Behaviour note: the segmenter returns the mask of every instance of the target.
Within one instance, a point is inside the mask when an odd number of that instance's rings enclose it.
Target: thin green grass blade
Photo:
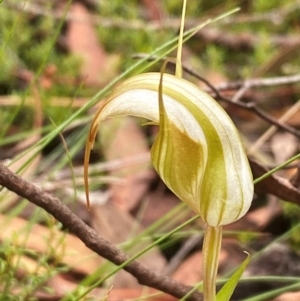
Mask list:
[[[234,290],[238,283],[241,276],[248,264],[250,260],[250,258],[249,254],[247,254],[247,258],[245,260],[240,266],[237,270],[229,279],[217,294],[216,301],[229,301],[234,291]]]
[[[256,179],[255,179],[253,183],[256,184],[260,182],[268,177],[274,173],[280,170],[294,161],[298,159],[300,159],[300,153],[290,159],[281,164],[275,168],[266,173],[260,177]]]
[[[279,295],[284,293],[292,291],[296,291],[300,289],[300,282],[293,284],[280,288],[264,293],[261,294],[256,296],[245,299],[242,301],[259,301],[270,300]]]

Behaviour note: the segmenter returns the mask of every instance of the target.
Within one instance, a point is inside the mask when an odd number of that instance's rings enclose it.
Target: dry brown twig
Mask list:
[[[3,164],[0,163],[0,185],[15,193],[47,211],[49,214],[53,215],[55,219],[62,223],[69,231],[73,233],[89,248],[99,255],[105,258],[115,264],[120,265],[129,259],[130,257],[100,236],[91,228],[87,225],[57,198],[51,195],[34,185],[28,182],[12,172]],[[194,288],[184,285],[168,277],[159,274],[146,267],[137,261],[132,261],[123,268],[135,277],[140,284],[148,286],[164,292],[178,298],[182,298]],[[201,301],[203,297],[201,293],[194,291],[187,300]]]
[[[296,75],[281,76],[277,77],[265,78],[256,78],[243,80],[227,82],[222,83],[215,86],[214,88],[219,91],[226,90],[235,90],[240,88],[244,86],[246,86],[250,89],[251,88],[256,88],[267,87],[283,85],[287,85],[291,84],[300,83],[300,74],[294,74]]]
[[[220,84],[220,85],[216,87],[190,67],[186,66],[183,64],[182,69],[187,73],[191,75],[205,83],[208,88],[208,92],[213,92],[215,97],[219,100],[223,101],[234,106],[254,113],[260,118],[268,123],[288,132],[300,138],[300,131],[275,118],[263,110],[258,107],[256,103],[252,102],[245,103],[240,101],[242,97],[250,88],[257,87],[274,86],[292,84],[296,83],[300,83],[300,74],[290,76],[286,76],[270,78],[262,78],[250,79],[243,81],[238,81]],[[220,91],[222,90],[226,90],[229,89],[239,89],[232,100],[222,95]],[[135,58],[143,58],[147,56],[143,54],[137,54],[132,57]],[[157,57],[150,57],[149,60],[155,60]],[[176,63],[170,60],[170,64],[174,64]]]
[[[276,175],[272,175],[260,182],[255,185],[255,192],[259,194],[264,194],[268,193],[276,196],[280,199],[293,203],[300,206],[300,191],[299,187],[295,187],[294,182]],[[268,169],[258,163],[254,160],[249,159],[250,164],[254,178],[258,178],[268,172]]]

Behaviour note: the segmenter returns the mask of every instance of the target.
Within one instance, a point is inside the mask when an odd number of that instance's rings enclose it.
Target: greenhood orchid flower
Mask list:
[[[151,73],[146,73],[131,78],[119,85],[99,110],[93,120],[86,149],[86,164],[89,159],[89,154],[94,142],[99,124],[105,119],[122,115],[131,115],[146,118],[159,125],[159,132],[151,151],[153,165],[162,179],[171,190],[209,225],[214,227],[229,224],[241,218],[248,210],[251,204],[253,193],[253,181],[247,158],[238,133],[233,123],[227,114],[217,102],[193,83],[169,74]],[[87,163],[85,167],[87,176]]]
[[[181,57],[186,0],[184,0],[181,26],[179,34],[175,76],[161,73],[148,73],[135,76],[119,85],[96,113],[91,126],[85,152],[84,176],[87,201],[89,206],[88,167],[90,152],[93,147],[99,125],[103,120],[117,116],[128,115],[143,117],[159,125],[159,132],[151,150],[152,162],[154,167],[162,179],[170,189],[198,215],[202,218],[207,225],[204,238],[202,267],[203,277],[203,289],[204,301],[229,301],[233,291],[243,271],[249,261],[248,257],[216,296],[216,279],[218,268],[218,258],[221,247],[222,237],[222,226],[234,222],[243,216],[249,209],[253,195],[253,180],[248,161],[238,133],[233,123],[227,114],[215,100],[194,84],[181,78]]]

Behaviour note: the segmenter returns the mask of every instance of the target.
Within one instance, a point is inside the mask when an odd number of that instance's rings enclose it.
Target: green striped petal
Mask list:
[[[205,222],[211,226],[225,225],[235,221],[244,215],[250,207],[253,195],[253,181],[247,158],[237,131],[233,123],[226,113],[213,98],[192,83],[172,75],[164,74],[160,87],[161,73],[146,73],[131,78],[120,85],[106,101],[102,107],[97,113],[93,121],[86,149],[87,154],[92,147],[99,123],[106,118],[123,115],[130,115],[144,117],[160,125],[159,133],[151,151],[153,164],[159,175],[170,189],[184,202],[200,215]],[[161,87],[162,94],[158,92]],[[88,161],[88,154],[85,159]]]

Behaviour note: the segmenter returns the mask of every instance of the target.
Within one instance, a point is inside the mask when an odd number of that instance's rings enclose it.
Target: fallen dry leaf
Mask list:
[[[275,301],[299,301],[300,299],[300,291],[296,292],[293,292],[285,293],[278,297],[272,300]]]
[[[70,279],[65,275],[62,275],[58,274],[54,276],[47,282],[47,286],[50,288],[52,288],[55,293],[53,294],[61,298],[67,294],[71,293],[74,289],[75,291],[77,287],[78,289],[78,283],[73,281]]]
[[[148,17],[149,20],[156,20],[160,21],[164,19],[165,17],[165,12],[163,11],[162,4],[160,1],[156,0],[143,0],[144,7],[146,8],[146,13]]]
[[[92,21],[89,22],[92,18],[87,8],[82,4],[78,2],[75,2],[71,5],[70,12],[79,19],[72,18],[68,23],[68,28],[66,40],[67,45],[70,51],[71,52],[79,56],[83,60],[81,74],[84,79],[86,84],[91,85],[99,85],[99,83],[105,84],[114,76],[120,59],[115,55],[107,55],[105,51],[99,42],[94,25]],[[83,19],[81,22],[79,18]]]
[[[157,221],[170,211],[177,205],[180,203],[180,200],[174,195],[170,193],[164,193],[156,191],[148,192],[143,199],[143,213],[140,217],[140,223],[144,226],[142,227],[147,227],[151,225]],[[133,213],[135,216],[139,211],[139,207]]]
[[[106,120],[99,129],[100,137],[103,148],[104,155],[107,161],[131,157],[149,152],[149,148],[147,143],[146,138],[141,129],[136,123],[134,119],[130,117],[123,117]],[[149,185],[155,174],[151,166],[151,165],[149,156],[149,161],[139,165],[128,166],[128,168],[117,171],[110,172],[110,175],[122,178],[124,180],[122,185],[118,184],[111,184],[110,187],[112,197],[111,200],[115,205],[124,210],[129,212],[138,205],[148,189]]]
[[[88,275],[96,271],[103,262],[103,259],[89,249],[75,236],[61,232],[54,227],[50,229],[41,225],[33,224],[29,221],[17,217],[11,218],[0,215],[0,228],[1,226],[0,237],[0,241],[9,241],[16,245],[25,247],[27,249],[33,250],[39,253],[48,254],[58,262],[66,265],[75,271],[79,273]]]
[[[275,163],[278,164],[284,162],[291,157],[297,152],[299,145],[298,138],[297,138],[293,135],[289,133],[285,132],[284,133],[278,132],[272,137],[270,145],[272,151],[274,155]]]
[[[265,228],[273,220],[282,213],[282,207],[279,203],[277,198],[273,196],[270,196],[266,206],[261,207],[248,213],[246,216],[247,221],[249,221],[255,225],[256,225],[255,229],[251,229],[257,231],[257,230]]]
[[[172,277],[176,280],[187,285],[192,285],[202,280],[203,277],[202,272],[202,252],[198,251],[189,256],[188,258],[184,260],[177,270],[174,273]]]
[[[109,203],[101,206],[95,206],[91,207],[92,218],[91,222],[94,229],[103,237],[114,244],[120,244],[135,238],[142,230],[138,223],[127,213],[115,206],[114,204]],[[142,255],[138,260],[147,266],[158,272],[162,271],[165,266],[166,262],[165,258],[161,254],[157,246]],[[112,284],[116,288],[128,288],[139,287],[137,280],[131,275],[124,271],[120,271],[114,278]],[[134,243],[129,248],[125,248],[126,253],[130,255],[134,255],[146,247],[151,243],[149,239],[145,241],[138,241]]]

